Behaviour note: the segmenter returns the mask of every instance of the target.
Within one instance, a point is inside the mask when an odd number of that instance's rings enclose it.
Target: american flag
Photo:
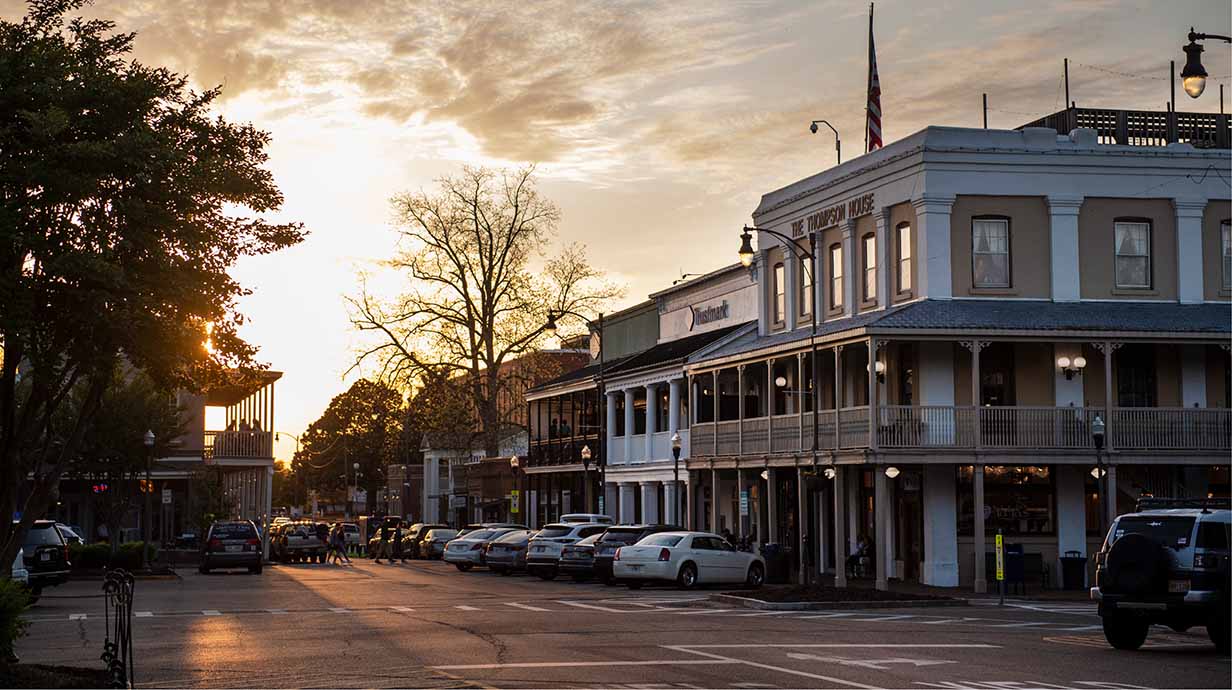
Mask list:
[[[873,19],[873,7],[870,2],[869,55],[869,63],[866,114],[866,153],[882,147],[881,103],[880,102],[881,92],[876,62],[872,23]]]

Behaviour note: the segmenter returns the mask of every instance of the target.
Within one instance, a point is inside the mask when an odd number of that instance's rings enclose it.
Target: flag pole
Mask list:
[[[868,94],[870,93],[872,85],[872,59],[873,21],[874,3],[870,1],[869,22],[869,33],[866,78],[866,89],[865,93],[866,111],[864,131],[864,150],[867,154],[869,150],[868,105]]]

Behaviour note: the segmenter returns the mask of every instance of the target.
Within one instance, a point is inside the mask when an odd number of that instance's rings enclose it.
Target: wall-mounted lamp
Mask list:
[[[876,377],[878,383],[885,383],[885,374],[886,366],[884,362],[877,360],[873,365],[875,369]],[[866,365],[866,371],[869,371],[869,365]]]
[[[1090,472],[1090,474],[1093,478],[1098,479],[1106,475],[1107,471],[1101,467],[1094,467]]]
[[[834,468],[824,468],[823,474],[826,479],[834,479],[836,475],[836,472]]]
[[[775,385],[781,388],[787,386],[787,379],[783,376],[778,376],[775,380]]]
[[[1065,376],[1066,380],[1072,380],[1075,374],[1080,374],[1087,364],[1087,360],[1081,356],[1074,357],[1072,360],[1067,356],[1062,356],[1057,359],[1057,366]]]
[[[760,474],[760,478],[764,481],[768,481],[769,476],[768,474],[768,470],[763,470]]]
[[[900,474],[900,470],[894,466],[886,467],[885,474],[889,479],[893,479],[897,478]]]

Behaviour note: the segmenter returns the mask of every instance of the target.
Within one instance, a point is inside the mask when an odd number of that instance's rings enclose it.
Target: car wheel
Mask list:
[[[760,588],[764,581],[764,567],[759,563],[755,563],[750,566],[746,579],[746,585],[750,588]]]
[[[1131,616],[1112,615],[1103,617],[1102,622],[1104,634],[1110,645],[1117,649],[1126,650],[1136,650],[1140,648],[1146,639],[1150,627],[1147,621]]]
[[[628,589],[633,590],[639,590],[643,587],[643,583],[639,581],[630,581],[626,583]]]
[[[472,568],[472,564],[466,563],[455,563],[456,568],[461,572],[469,572]]]
[[[678,585],[683,589],[692,589],[697,586],[698,576],[698,572],[696,566],[692,563],[685,563],[681,568],[678,574],[677,581]]]
[[[545,568],[543,569],[538,569],[535,574],[541,579],[547,581],[551,581],[555,579],[557,575],[555,568]]]
[[[1226,609],[1219,613],[1219,612],[1212,614],[1212,618],[1207,626],[1208,635],[1219,653],[1224,654],[1228,654],[1230,650],[1230,622]]]
[[[577,583],[581,583],[586,581],[590,578],[584,574],[580,573],[572,574],[572,580]]]
[[[254,574],[258,575],[262,574],[263,569],[262,565],[258,565],[252,566],[248,569],[250,574]]]

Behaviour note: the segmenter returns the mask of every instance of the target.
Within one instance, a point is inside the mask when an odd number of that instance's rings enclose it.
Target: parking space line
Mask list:
[[[801,620],[833,618],[848,617],[856,615],[857,614],[846,612],[841,612],[837,613],[829,613],[805,616],[800,617]]]
[[[664,646],[664,648],[687,653],[705,656],[716,660],[735,661],[744,665],[775,671],[786,674],[809,678],[866,690],[875,690],[876,686],[872,686],[839,678],[817,674],[740,659],[733,658],[707,652],[700,651],[689,646]],[[742,645],[722,645],[726,647],[742,647]]]
[[[514,602],[505,602],[504,605],[525,610],[539,612],[550,612],[550,609],[543,608],[520,603]]]
[[[284,615],[288,613],[286,609],[265,609],[268,613],[276,615]]]
[[[395,606],[390,609],[396,612],[407,613],[415,611],[413,608],[402,606]]]
[[[916,648],[921,649],[999,649],[1000,645],[984,643],[743,643],[741,644],[695,644],[671,646],[666,648],[677,649],[683,651],[694,649],[734,649],[771,648],[794,649],[798,648],[839,649],[847,648],[860,649],[866,648],[873,649],[887,648],[894,649]]]
[[[1023,622],[1003,624],[989,626],[989,627],[1000,628],[1020,628],[1050,625],[1054,623],[1050,621],[1046,621],[1042,622]]]
[[[480,670],[522,668],[555,668],[588,667],[641,666],[707,665],[713,665],[745,663],[737,659],[698,659],[602,661],[544,662],[521,662],[463,665],[444,665],[427,667],[435,670]]]
[[[465,611],[479,611],[479,608],[465,605],[459,605],[454,608]]]
[[[796,611],[784,610],[780,611],[766,611],[750,613],[738,614],[735,617],[766,617],[796,613]]]
[[[201,610],[201,614],[205,616],[218,616],[222,615],[220,611],[216,610]]]
[[[910,615],[893,615],[891,616],[885,616],[860,619],[850,619],[850,622],[880,622],[913,618],[916,616]]]
[[[134,614],[136,618],[146,618],[153,617],[154,613],[150,611],[139,611]]]
[[[345,613],[350,613],[351,611],[350,609],[343,607],[330,607],[329,611],[340,614]]]
[[[1065,628],[1059,629],[1062,631],[1074,632],[1083,631],[1089,631],[1098,630],[1102,629],[1102,625],[1091,625],[1087,626],[1081,626],[1077,627]]]
[[[68,620],[72,621],[77,620],[87,620],[88,615],[83,613],[77,613],[68,615]]]
[[[725,613],[735,610],[733,609],[704,609],[700,610],[691,610],[675,611],[669,612],[678,615],[703,615],[721,613]]]

